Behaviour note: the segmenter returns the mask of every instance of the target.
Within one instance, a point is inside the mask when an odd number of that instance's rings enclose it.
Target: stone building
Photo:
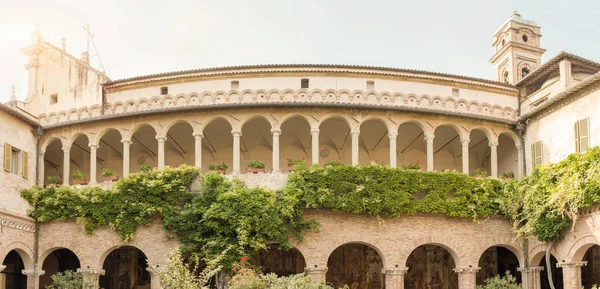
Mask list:
[[[60,177],[64,185],[70,185],[73,171],[83,171],[90,185],[111,185],[102,180],[101,169],[110,169],[122,177],[145,166],[159,167],[190,164],[207,173],[209,164],[226,162],[229,176],[237,176],[251,186],[262,185],[275,189],[283,187],[289,173],[285,160],[306,158],[310,164],[322,165],[331,159],[355,166],[377,161],[394,168],[419,161],[427,171],[452,169],[471,175],[475,170],[486,171],[492,178],[510,172],[521,178],[537,164],[559,161],[569,154],[600,145],[600,63],[563,52],[543,63],[540,27],[515,13],[494,34],[492,59],[498,79],[492,80],[407,69],[338,65],[264,65],[188,70],[114,80],[90,66],[87,52],[78,58],[42,39],[38,30],[32,34],[31,44],[21,51],[28,56],[29,87],[25,100],[0,104],[0,134],[4,169],[0,171],[0,288],[45,288],[53,273],[69,269],[87,273],[101,288],[160,288],[156,277],[146,271],[147,260],[160,267],[170,249],[179,247],[158,224],[140,228],[134,241],[124,244],[116,233],[105,227],[89,235],[74,221],[55,221],[37,224],[26,215],[30,205],[18,195],[20,190],[37,184],[43,186],[49,177]],[[305,272],[318,281],[349,285],[353,288],[472,289],[484,279],[509,270],[531,289],[548,288],[543,269],[546,244],[531,240],[526,255],[512,231],[510,222],[499,215],[482,221],[429,214],[418,214],[381,222],[377,218],[327,211],[306,211],[306,217],[320,221],[322,229],[310,232],[291,252],[264,251],[252,259],[269,271],[285,274]],[[576,289],[600,282],[600,206],[584,209],[575,229],[557,243],[551,253],[557,268],[553,269],[557,288]],[[256,159],[266,162],[266,174],[246,174],[246,164]]]

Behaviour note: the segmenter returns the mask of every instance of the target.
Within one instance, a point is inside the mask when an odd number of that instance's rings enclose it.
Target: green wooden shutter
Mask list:
[[[12,147],[7,143],[5,143],[4,146],[4,170],[8,172],[12,171],[11,170],[12,158]]]
[[[579,142],[580,152],[583,152],[588,149],[590,145],[589,128],[589,118],[587,118],[579,121]]]
[[[26,179],[28,178],[28,153],[24,151],[22,153],[22,177]]]
[[[574,127],[574,132],[575,146],[576,152],[580,152],[580,121],[576,121]]]

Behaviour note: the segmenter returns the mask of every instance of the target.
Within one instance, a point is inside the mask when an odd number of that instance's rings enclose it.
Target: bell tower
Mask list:
[[[547,50],[540,48],[540,27],[534,22],[523,19],[519,13],[515,11],[511,17],[495,32],[493,44],[495,53],[490,60],[495,66],[496,74],[496,80],[505,83],[515,84],[541,65],[541,56]]]

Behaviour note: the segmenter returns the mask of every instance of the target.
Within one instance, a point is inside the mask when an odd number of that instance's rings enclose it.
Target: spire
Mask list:
[[[14,85],[12,85],[11,88],[11,93],[9,105],[14,106],[12,107],[16,106],[17,101],[16,96],[16,90]]]
[[[31,44],[36,44],[40,42],[41,40],[40,25],[38,24],[36,24],[34,30],[31,34]]]

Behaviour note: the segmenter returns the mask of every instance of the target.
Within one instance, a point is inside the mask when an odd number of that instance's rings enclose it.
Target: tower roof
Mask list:
[[[510,21],[526,25],[532,26],[539,27],[534,21],[527,20],[523,18],[522,17],[518,12],[519,11],[514,11],[510,18],[499,27],[495,32],[495,34],[508,24]]]

